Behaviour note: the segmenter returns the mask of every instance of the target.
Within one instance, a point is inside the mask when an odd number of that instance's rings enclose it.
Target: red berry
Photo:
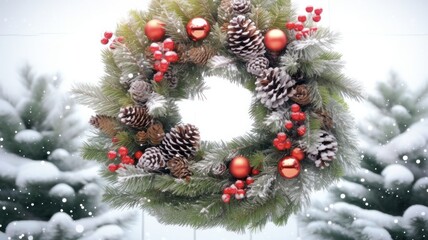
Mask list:
[[[228,194],[231,195],[236,193],[237,191],[237,189],[235,188],[230,187],[226,187],[223,191],[224,194]]]
[[[163,53],[159,50],[158,50],[154,52],[153,55],[155,60],[161,60],[163,56]]]
[[[285,127],[287,130],[291,130],[293,127],[293,123],[290,121],[286,121],[285,123]]]
[[[138,151],[134,153],[135,160],[136,159],[140,159],[143,154],[143,152],[142,151]]]
[[[166,59],[162,59],[160,63],[160,70],[161,72],[165,72],[168,71],[169,66],[170,64]]]
[[[298,112],[292,112],[290,115],[291,119],[294,121],[299,121],[300,119],[300,113]]]
[[[109,164],[108,166],[108,170],[111,172],[116,172],[116,171],[118,168],[118,166],[112,163],[113,164]]]
[[[112,32],[108,31],[107,31],[104,33],[104,37],[108,39],[112,38],[113,34]]]
[[[289,30],[293,30],[295,27],[295,26],[294,22],[287,22],[286,24],[286,28]]]
[[[231,195],[227,194],[223,194],[222,197],[222,201],[225,203],[229,203],[231,199]]]
[[[128,155],[128,149],[126,147],[122,146],[120,148],[119,146],[118,152],[121,157]]]
[[[125,38],[122,36],[120,36],[115,40],[120,43],[124,43]]]
[[[309,34],[309,28],[305,28],[302,30],[302,33],[306,38]]]
[[[318,9],[314,9],[316,10],[314,11],[316,15],[322,15],[320,14],[324,11],[323,10],[322,8],[316,8]]]
[[[109,46],[110,49],[112,50],[116,49],[116,47],[114,43],[111,43]]]
[[[303,160],[305,156],[303,150],[300,148],[294,148],[291,153],[291,156],[295,158],[300,161]]]
[[[306,10],[307,13],[311,13],[313,10],[314,9],[313,6],[309,5],[308,5],[305,10]]]
[[[298,126],[297,133],[300,137],[301,136],[305,135],[306,131],[306,127],[303,125],[299,127]]]
[[[256,175],[260,174],[260,170],[256,168],[253,168],[252,171],[252,175]]]
[[[134,164],[135,162],[131,157],[127,156],[122,156],[121,161],[121,163],[126,164]]]
[[[150,51],[153,53],[160,50],[160,47],[158,43],[152,43],[150,46]]]
[[[292,104],[291,107],[291,112],[300,112],[301,110],[301,109],[300,105],[296,104]]]
[[[284,142],[287,138],[287,135],[283,132],[281,132],[277,134],[277,138],[278,138],[280,142]]]
[[[255,180],[251,177],[247,177],[246,182],[247,185],[252,185],[250,184],[254,183]]]
[[[160,61],[155,61],[154,65],[154,69],[157,71],[160,71]]]
[[[297,32],[295,35],[295,39],[297,40],[301,40],[303,36],[304,35],[300,32]]]
[[[299,115],[299,121],[305,121],[306,119],[306,114],[304,112],[300,112]]]
[[[170,51],[174,50],[175,46],[174,41],[170,38],[168,38],[164,40],[163,45],[164,49],[166,50],[170,50]]]
[[[288,139],[287,139],[284,144],[284,148],[286,149],[290,149],[292,146],[292,142]]]
[[[110,39],[104,38],[102,38],[101,41],[102,44],[104,45],[108,44],[109,40]]]
[[[282,151],[286,149],[285,144],[285,142],[282,142],[277,145],[276,146],[277,150]]]
[[[293,28],[297,31],[299,31],[303,30],[304,26],[301,22],[296,22],[295,24],[295,28]]]
[[[112,160],[116,158],[117,154],[115,151],[109,151],[107,155],[108,159]]]
[[[158,83],[162,81],[164,76],[164,73],[162,72],[157,72],[154,76],[154,81]]]
[[[245,186],[245,185],[244,181],[240,180],[238,180],[235,182],[235,186],[239,189],[243,189]]]
[[[119,140],[117,137],[112,137],[112,143],[116,143],[120,141]]]
[[[302,15],[298,16],[298,21],[303,23],[304,22],[308,19],[307,18],[305,15]]]
[[[319,22],[321,20],[321,16],[319,15],[314,15],[316,16],[312,16],[314,17],[312,18],[314,22]]]
[[[311,33],[315,32],[319,29],[316,27],[311,27],[310,30]]]
[[[178,54],[176,52],[172,51],[169,51],[165,53],[165,59],[169,62],[170,62],[174,63],[178,61]]]
[[[275,146],[276,147],[281,141],[277,138],[276,137],[273,141],[273,146]]]

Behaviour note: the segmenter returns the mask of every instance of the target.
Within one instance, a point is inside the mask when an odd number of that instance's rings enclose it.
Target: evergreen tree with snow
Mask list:
[[[120,214],[109,210],[106,205],[101,203],[102,189],[96,166],[81,159],[77,150],[81,141],[80,136],[86,127],[76,110],[77,106],[72,103],[66,92],[60,90],[61,82],[58,78],[36,77],[31,73],[30,67],[26,67],[22,72],[22,77],[19,88],[10,89],[6,82],[1,82],[0,95],[0,161],[1,165],[0,176],[0,239],[38,239],[42,240],[67,239],[124,239],[124,227],[130,219],[130,214]]]
[[[428,162],[427,158],[428,140],[428,85],[412,91],[393,74],[388,82],[378,84],[377,94],[369,97],[368,101],[370,105],[365,112],[368,116],[367,120],[359,123],[361,150],[361,169],[344,177],[342,181],[330,189],[327,200],[314,202],[311,208],[301,214],[299,218],[303,225],[303,239],[368,240],[411,240],[428,239]]]

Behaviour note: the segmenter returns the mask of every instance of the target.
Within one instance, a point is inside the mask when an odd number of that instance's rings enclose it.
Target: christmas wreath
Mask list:
[[[93,108],[96,113],[89,121],[97,129],[83,147],[84,158],[98,160],[106,166],[103,175],[110,181],[104,199],[116,206],[140,206],[163,223],[193,226],[199,228],[219,226],[235,231],[262,227],[269,221],[283,225],[292,213],[298,211],[309,199],[311,192],[326,187],[340,177],[345,171],[357,167],[356,146],[352,130],[354,125],[343,97],[357,99],[361,97],[358,85],[341,73],[342,66],[341,55],[331,49],[337,36],[328,29],[315,26],[321,20],[322,8],[307,7],[304,15],[295,16],[289,0],[153,0],[147,12],[131,11],[129,20],[119,25],[116,33],[105,32],[101,44],[111,44],[103,52],[105,75],[99,85],[80,84],[73,91],[81,102]],[[254,94],[250,114],[255,122],[252,131],[229,142],[213,142],[201,141],[198,128],[191,124],[182,123],[176,102],[181,99],[195,98],[203,93],[205,76],[220,76],[242,85]]]

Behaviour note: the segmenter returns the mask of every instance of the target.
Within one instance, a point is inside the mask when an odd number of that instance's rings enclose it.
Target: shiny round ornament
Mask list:
[[[194,18],[190,20],[186,26],[186,30],[188,35],[193,41],[197,41],[205,39],[209,34],[211,28],[209,24],[205,19],[198,17],[199,18]]]
[[[155,19],[148,21],[147,24],[145,26],[145,33],[149,40],[154,41],[158,41],[162,40],[165,36],[166,31],[165,30],[165,25],[162,21]]]
[[[287,156],[280,160],[278,164],[278,171],[282,177],[287,178],[285,179],[290,179],[294,178],[298,176],[301,170],[301,167],[299,161],[295,158],[291,156]]]
[[[265,35],[264,41],[265,45],[269,50],[277,52],[282,51],[285,47],[287,43],[287,38],[285,34],[282,30],[278,29],[271,29],[273,30],[269,30]]]
[[[250,163],[248,159],[242,156],[237,156],[239,157],[235,157],[231,162],[229,166],[230,173],[236,178],[240,179],[245,178],[250,174],[251,170]]]

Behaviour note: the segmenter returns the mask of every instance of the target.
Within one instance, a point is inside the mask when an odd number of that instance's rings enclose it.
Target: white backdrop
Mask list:
[[[10,88],[14,88],[18,68],[28,61],[38,73],[60,73],[65,79],[68,87],[75,82],[96,82],[103,73],[103,67],[100,56],[101,45],[99,41],[105,30],[114,30],[117,22],[126,17],[129,9],[143,9],[148,5],[148,0],[93,0],[89,1],[81,0],[70,1],[62,0],[0,0],[0,81],[7,81]],[[428,35],[427,16],[428,2],[424,0],[360,0],[356,1],[342,0],[295,0],[298,9],[303,13],[305,5],[310,4],[324,9],[322,23],[342,33],[342,39],[336,49],[342,52],[347,63],[346,74],[364,84],[366,91],[370,91],[376,81],[387,79],[390,70],[394,70],[405,80],[411,84],[426,81],[428,74],[427,64],[428,60]],[[184,121],[193,123],[199,127],[203,138],[207,140],[229,139],[242,134],[249,130],[251,124],[247,112],[250,100],[249,93],[221,79],[212,78],[208,80],[211,89],[205,93],[209,100],[202,102],[183,102],[182,107]],[[193,229],[183,228],[159,225],[153,218],[145,216],[145,240],[177,240],[193,238]],[[288,225],[283,227],[268,226],[262,231],[253,235],[251,239],[297,239],[297,223],[292,219]],[[213,240],[228,239],[250,239],[249,235],[239,235],[219,229],[197,231],[197,239]],[[138,222],[133,228],[129,239],[141,239],[141,227]],[[352,103],[354,114],[358,117],[367,114],[359,104]],[[82,112],[82,118],[87,118],[90,112]]]

